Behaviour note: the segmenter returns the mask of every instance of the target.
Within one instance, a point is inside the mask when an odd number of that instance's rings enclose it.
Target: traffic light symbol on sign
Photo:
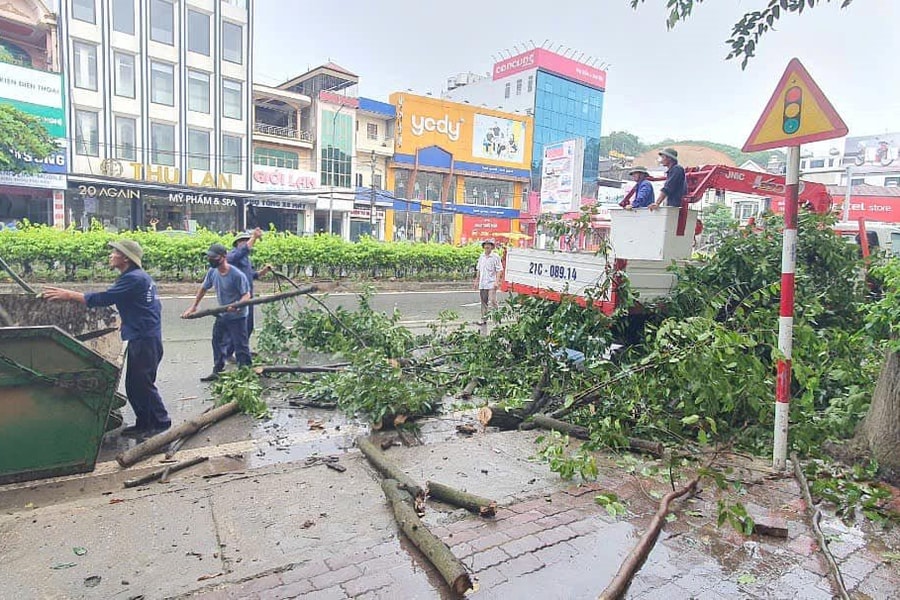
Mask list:
[[[784,101],[783,122],[782,129],[785,134],[794,134],[800,129],[800,125],[802,98],[802,89],[798,86],[793,86],[786,91]]]

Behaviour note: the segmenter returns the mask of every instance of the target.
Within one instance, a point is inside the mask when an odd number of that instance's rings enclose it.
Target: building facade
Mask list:
[[[250,145],[253,119],[251,99],[252,43],[252,0],[60,0],[61,61],[64,66],[69,134],[69,180],[65,200],[66,222],[85,227],[95,220],[114,230],[148,227],[193,231],[199,227],[230,232],[245,226],[250,186]]]
[[[531,142],[531,190],[540,191],[542,167],[545,146],[577,138],[584,139],[581,196],[596,199],[603,103],[606,86],[606,71],[544,48],[535,48],[495,63],[489,77],[457,76],[450,79],[445,97],[452,100],[534,116],[534,136]]]
[[[360,98],[356,121],[356,162],[354,174],[356,193],[354,208],[351,214],[350,229],[350,239],[355,241],[365,234],[377,239],[384,240],[386,210],[393,208],[393,198],[385,192],[385,183],[394,152],[394,131],[396,115],[396,108],[391,104],[367,98]]]
[[[403,93],[391,94],[390,101],[396,108],[394,155],[388,169],[388,187],[396,198],[387,216],[386,227],[388,239],[465,244],[502,234],[519,233],[518,221],[530,179],[533,120],[529,116],[479,108],[468,104]]]
[[[63,210],[64,192],[66,188],[66,122],[63,109],[63,84],[59,69],[57,46],[57,17],[39,0],[11,0],[0,5],[0,103],[13,107],[37,119],[57,142],[60,150],[42,160],[37,160],[27,154],[17,153],[17,157],[27,172],[17,174],[0,172],[0,229],[15,228],[18,221],[27,220],[34,223],[64,226],[65,215]]]

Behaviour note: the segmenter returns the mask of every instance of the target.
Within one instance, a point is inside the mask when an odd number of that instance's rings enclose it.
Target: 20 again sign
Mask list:
[[[791,146],[844,136],[848,133],[848,128],[798,59],[791,60],[774,93],[750,136],[742,149],[746,152],[751,152]]]

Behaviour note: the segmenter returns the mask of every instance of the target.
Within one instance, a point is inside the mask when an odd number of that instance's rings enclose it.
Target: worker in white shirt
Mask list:
[[[479,290],[481,305],[481,321],[477,324],[485,326],[488,310],[498,308],[497,291],[500,285],[503,268],[502,262],[499,256],[493,253],[496,246],[494,240],[486,240],[482,242],[483,254],[479,257],[476,267],[476,275],[474,283],[474,287]]]

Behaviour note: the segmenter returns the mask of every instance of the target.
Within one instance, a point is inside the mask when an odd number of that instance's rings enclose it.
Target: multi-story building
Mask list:
[[[248,226],[274,227],[279,230],[293,232],[299,235],[311,232],[316,201],[316,191],[321,188],[313,150],[314,139],[311,124],[312,101],[308,96],[282,89],[254,84],[254,127],[252,143],[252,174],[251,188],[255,193],[248,214]]]
[[[369,235],[378,239],[385,239],[384,223],[385,219],[385,210],[393,207],[393,197],[384,191],[384,185],[394,152],[394,130],[396,114],[396,108],[391,104],[360,97],[356,123],[356,158],[355,173],[356,195],[354,209],[351,214],[350,240],[355,240],[364,235]]]
[[[83,226],[95,219],[114,230],[150,226],[190,231],[200,226],[219,231],[234,230],[244,226],[250,176],[252,33],[252,0],[60,0],[61,61],[64,66],[68,104],[70,170],[66,206],[70,221]]]
[[[531,187],[534,192],[540,190],[544,146],[578,138],[583,139],[582,179],[580,193],[582,197],[596,199],[603,100],[606,87],[606,72],[594,65],[572,58],[576,53],[567,50],[568,57],[540,46],[494,63],[490,77],[474,76],[468,73],[450,77],[445,98],[467,102],[473,105],[526,114],[534,117],[534,136],[531,142]]]
[[[388,239],[444,242],[462,244],[503,234],[519,234],[519,218],[530,177],[533,119],[528,116],[475,107],[469,104],[403,93],[391,94],[390,101],[396,108],[394,156],[388,171],[388,187],[397,199],[386,217]]]
[[[17,157],[29,172],[16,174],[0,172],[0,229],[15,227],[17,222],[26,219],[34,223],[64,226],[65,216],[63,202],[64,191],[66,187],[65,122],[63,111],[62,79],[59,73],[56,15],[50,12],[44,3],[37,0],[11,0],[0,5],[0,103],[11,106],[37,119],[56,140],[61,150],[42,160],[37,160],[26,154],[19,153]]]

